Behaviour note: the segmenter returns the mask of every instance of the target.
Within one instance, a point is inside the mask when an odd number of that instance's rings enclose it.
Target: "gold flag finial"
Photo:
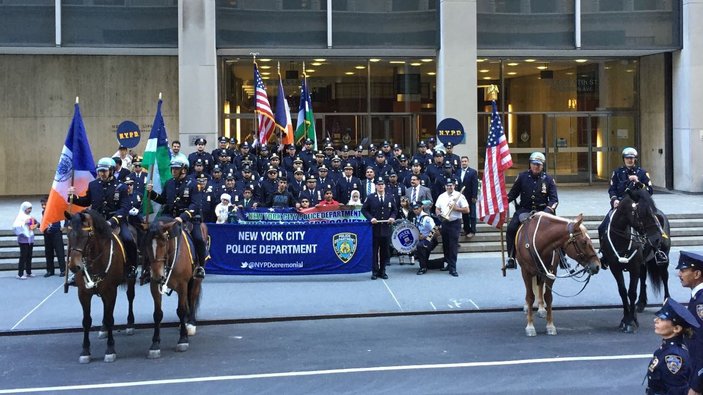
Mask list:
[[[489,101],[497,101],[498,97],[499,90],[497,86],[498,85],[491,84],[488,88],[487,93]]]

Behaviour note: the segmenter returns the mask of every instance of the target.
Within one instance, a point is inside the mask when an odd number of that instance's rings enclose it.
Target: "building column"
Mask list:
[[[182,144],[182,151],[186,154],[195,151],[194,140],[199,137],[204,137],[207,141],[206,151],[210,151],[217,147],[218,123],[219,118],[218,103],[216,40],[216,11],[215,2],[210,0],[178,0],[178,35],[179,39],[178,58],[179,90],[179,138]]]
[[[461,122],[465,131],[465,142],[455,147],[454,153],[460,156],[467,155],[473,168],[477,168],[477,124],[478,120],[477,111],[477,68],[476,64],[477,52],[477,9],[475,0],[440,0],[440,47],[437,58],[437,123],[446,118],[454,118]]]
[[[683,0],[682,12],[683,49],[674,53],[672,65],[673,129],[674,190],[690,192],[703,192],[703,155],[699,154],[703,151],[703,114],[700,110],[703,106],[703,92],[700,88],[703,84],[703,76],[700,72],[703,68],[703,34],[703,25],[695,22],[703,19],[703,3],[691,0]]]

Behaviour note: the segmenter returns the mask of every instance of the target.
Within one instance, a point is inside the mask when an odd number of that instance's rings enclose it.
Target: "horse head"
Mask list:
[[[173,259],[175,246],[170,241],[179,235],[181,231],[180,223],[170,218],[159,218],[151,224],[146,238],[147,252],[147,256],[151,264],[151,268],[153,275],[152,280],[159,282],[163,278],[164,272],[164,267],[168,259]]]
[[[65,216],[69,223],[68,241],[69,249],[68,257],[69,269],[73,274],[85,270],[90,266],[96,264],[95,258],[103,253],[97,243],[102,239],[110,239],[111,235],[111,229],[109,225],[98,212],[89,209],[72,215],[65,213]]]
[[[625,214],[631,227],[637,231],[640,235],[644,236],[650,245],[658,249],[664,239],[668,239],[668,235],[664,231],[660,222],[656,215],[657,209],[653,200],[647,191],[643,189],[628,189],[627,196],[619,205],[617,209]]]
[[[579,214],[574,222],[569,222],[567,226],[569,234],[569,238],[563,247],[564,250],[568,256],[575,260],[586,269],[589,274],[596,274],[600,269],[601,263],[594,248],[585,225],[583,225],[583,215]]]

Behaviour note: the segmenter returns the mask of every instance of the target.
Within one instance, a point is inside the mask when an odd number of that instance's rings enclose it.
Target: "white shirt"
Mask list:
[[[438,198],[435,204],[438,209],[439,207],[440,213],[444,213],[448,207],[450,203],[454,201],[458,195],[459,197],[457,203],[453,206],[456,208],[464,208],[468,207],[468,203],[465,197],[459,191],[454,191],[451,196],[446,192],[442,193]],[[449,215],[449,221],[453,221],[461,219],[462,213],[453,209]]]
[[[692,290],[692,298],[695,298],[697,293],[701,290],[703,289],[703,283],[699,284],[695,287]]]

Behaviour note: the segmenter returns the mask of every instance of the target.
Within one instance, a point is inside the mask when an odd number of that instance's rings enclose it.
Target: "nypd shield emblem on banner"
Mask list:
[[[357,248],[357,235],[354,233],[346,232],[344,233],[338,233],[333,236],[333,243],[334,251],[337,256],[343,263],[347,263],[351,260],[355,253]]]

